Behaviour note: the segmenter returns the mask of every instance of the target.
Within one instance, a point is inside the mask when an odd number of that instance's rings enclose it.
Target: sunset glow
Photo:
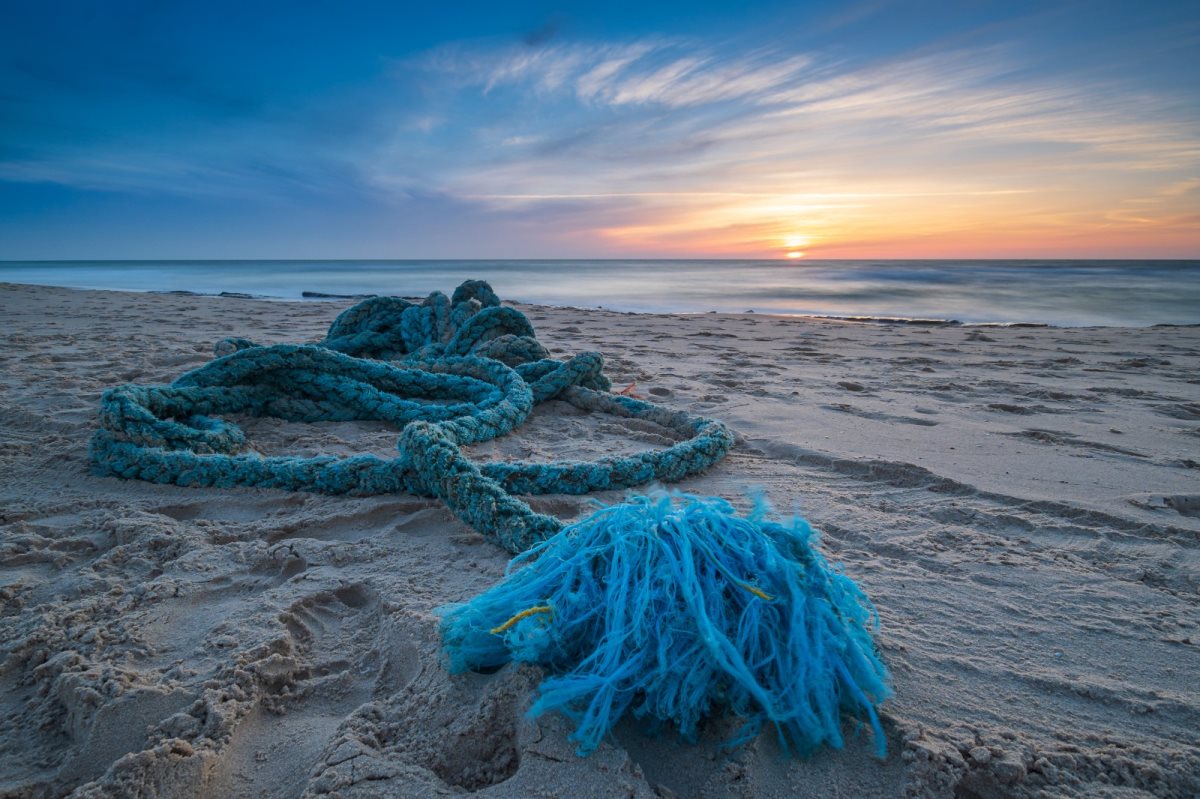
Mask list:
[[[574,257],[835,258],[1200,257],[1200,96],[1186,76],[1200,73],[1185,4],[1164,3],[1143,14],[1128,6],[981,3],[959,12],[949,3],[914,28],[902,4],[865,3],[853,9],[816,3],[730,9],[689,5],[685,16],[611,8],[546,19],[531,11],[519,36],[481,5],[471,13],[433,13],[415,29],[398,5],[336,20],[294,6],[282,17],[245,9],[228,29],[202,30],[174,5],[125,28],[100,13],[59,14],[29,6],[0,35],[10,60],[0,66],[0,86],[11,110],[0,136],[0,258],[147,257],[493,258]],[[269,41],[229,32],[265,24],[274,32]]]

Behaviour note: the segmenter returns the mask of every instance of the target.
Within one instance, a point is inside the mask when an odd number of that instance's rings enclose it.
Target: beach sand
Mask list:
[[[291,302],[0,285],[0,622],[0,797],[431,797],[472,793],[486,797],[1122,797],[1193,797],[1200,783],[1200,328],[1095,329],[923,327],[732,315],[666,316],[521,306],[556,356],[599,349],[616,384],[664,404],[724,419],[740,441],[727,460],[683,489],[737,499],[758,485],[781,512],[800,511],[823,531],[823,550],[867,591],[882,617],[878,643],[893,675],[895,696],[883,706],[889,757],[874,759],[869,734],[850,730],[846,749],[789,759],[768,735],[729,755],[717,750],[737,721],[714,718],[697,746],[648,736],[628,721],[591,758],[576,757],[561,717],[525,718],[540,672],[529,666],[451,677],[440,659],[435,607],[469,598],[501,578],[507,557],[430,500],[401,496],[345,498],[256,490],[187,489],[92,476],[86,456],[100,391],[115,384],[165,382],[209,360],[214,340],[233,334],[264,343],[315,341],[347,302]],[[514,435],[471,448],[473,458],[589,458],[664,444],[662,432],[550,402]],[[267,419],[244,424],[254,446],[266,453],[392,453],[397,431],[372,423],[293,424]],[[584,497],[542,497],[533,507],[567,519],[587,512]]]

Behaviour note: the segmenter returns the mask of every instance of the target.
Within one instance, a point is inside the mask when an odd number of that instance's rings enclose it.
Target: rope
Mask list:
[[[449,298],[436,291],[418,305],[393,296],[367,299],[339,315],[319,344],[262,346],[239,337],[217,343],[216,359],[166,385],[117,387],[104,392],[90,454],[98,473],[162,483],[219,487],[260,487],[355,495],[406,493],[439,498],[462,520],[517,557],[504,581],[466,603],[441,608],[443,641],[451,669],[487,669],[515,660],[539,663],[550,670],[531,713],[560,710],[578,722],[573,736],[582,755],[595,749],[625,712],[671,722],[685,739],[696,739],[699,720],[721,706],[746,720],[733,744],[747,741],[770,723],[784,745],[803,753],[823,744],[841,747],[844,716],[869,722],[881,758],[887,745],[876,707],[890,695],[887,673],[870,636],[878,621],[864,593],[819,554],[812,529],[799,518],[788,527],[767,519],[762,506],[743,518],[723,499],[680,496],[630,497],[565,529],[558,519],[537,513],[515,495],[578,494],[681,479],[719,462],[734,442],[723,423],[656,405],[631,395],[635,385],[613,394],[600,354],[586,351],[563,361],[552,359],[523,313],[502,306],[487,282],[467,280]],[[538,404],[557,398],[581,409],[662,425],[681,439],[667,448],[587,461],[473,463],[460,448],[514,432]],[[266,457],[248,450],[246,435],[227,415],[244,414],[307,422],[369,420],[393,423],[400,431],[396,457]]]
[[[574,721],[579,754],[594,752],[620,718],[629,714],[669,722],[684,739],[697,740],[701,719],[724,707],[745,722],[729,744],[744,743],[772,725],[784,747],[805,754],[822,745],[842,746],[844,717],[856,717],[869,724],[880,758],[886,753],[886,738],[875,706],[890,696],[886,670],[871,639],[879,620],[864,592],[821,555],[812,528],[799,518],[786,525],[770,519],[764,504],[742,517],[725,499],[659,493],[606,507],[514,560],[504,580],[466,602],[440,608],[443,645],[452,671],[493,670],[511,661],[538,663],[548,670],[530,714],[558,711]]]
[[[536,513],[514,495],[575,494],[632,487],[655,481],[675,481],[705,470],[723,458],[733,444],[732,434],[721,422],[661,407],[645,400],[611,393],[600,353],[584,352],[564,361],[552,360],[523,313],[503,306],[486,281],[466,281],[449,297],[436,291],[418,305],[396,297],[372,297],[339,314],[319,344],[260,346],[243,338],[225,338],[215,346],[216,359],[166,385],[126,385],[104,391],[100,404],[100,428],[93,436],[89,452],[97,473],[185,486],[260,487],[341,495],[413,494],[441,499],[459,518],[511,553],[518,555],[550,537],[563,526],[556,518]],[[590,461],[473,463],[460,448],[511,433],[526,420],[536,404],[560,398],[583,410],[658,423],[683,439],[668,448]],[[221,415],[237,413],[306,422],[364,420],[389,422],[401,429],[396,458],[263,456],[249,451],[243,430]]]

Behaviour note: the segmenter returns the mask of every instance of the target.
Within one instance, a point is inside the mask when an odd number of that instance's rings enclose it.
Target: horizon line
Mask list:
[[[263,258],[162,258],[38,259],[0,259],[0,264],[139,263],[217,263],[221,262],[238,263],[253,262],[270,263],[277,262],[330,263],[347,262],[406,263],[429,262],[464,263],[571,262],[611,262],[634,261],[683,262],[745,262],[778,263],[790,266],[802,266],[806,263],[821,262],[854,262],[875,261],[898,262],[1013,261],[1071,262],[1084,261],[1129,262],[1187,262],[1200,261],[1200,253],[1193,257],[1164,258],[1160,257],[950,257],[924,258],[816,258],[790,259],[785,257],[764,258],[742,257],[738,258],[690,257],[634,257],[614,258],[610,257],[472,258],[290,258],[285,257]]]

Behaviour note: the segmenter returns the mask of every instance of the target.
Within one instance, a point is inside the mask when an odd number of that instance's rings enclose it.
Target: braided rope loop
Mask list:
[[[341,313],[319,344],[261,346],[240,337],[218,342],[216,359],[164,386],[121,386],[104,392],[90,454],[98,473],[185,486],[258,487],[358,495],[405,493],[438,498],[461,520],[518,558],[503,582],[466,604],[443,608],[442,637],[452,669],[493,668],[511,660],[539,663],[552,670],[531,712],[558,710],[576,719],[580,754],[593,751],[625,712],[671,722],[685,737],[695,738],[699,719],[720,705],[747,720],[739,741],[772,724],[783,742],[799,751],[842,743],[842,716],[856,716],[870,724],[881,757],[886,743],[875,707],[890,694],[886,671],[871,641],[874,609],[856,585],[820,556],[807,523],[797,519],[790,527],[768,520],[761,510],[740,518],[723,499],[660,495],[630,499],[565,528],[558,519],[535,512],[516,495],[579,494],[682,479],[707,469],[724,457],[735,441],[723,423],[611,392],[600,353],[585,351],[565,360],[552,359],[523,313],[502,305],[487,283],[468,280],[448,298],[437,291],[418,304],[397,298],[371,298]],[[665,448],[587,461],[473,463],[461,447],[511,433],[527,419],[537,404],[560,399],[580,409],[661,426],[679,439]],[[231,413],[307,422],[370,420],[392,423],[399,429],[396,457],[266,457],[252,451]]]
[[[583,352],[563,361],[552,359],[525,314],[501,303],[486,281],[466,281],[449,298],[437,291],[418,304],[394,297],[372,297],[339,314],[320,343],[260,346],[244,338],[226,338],[217,344],[218,358],[164,386],[125,385],[104,391],[90,455],[98,473],[162,483],[224,487],[265,487],[335,494],[370,495],[404,492],[441,499],[458,517],[510,553],[521,553],[558,531],[560,521],[535,512],[513,494],[585,493],[681,479],[710,467],[726,455],[734,440],[724,424],[611,393],[600,353]],[[508,462],[473,464],[460,448],[508,434],[524,422],[536,405],[557,398],[585,410],[656,422],[682,438],[666,449],[582,462]],[[368,420],[392,423],[400,430],[397,456],[389,459],[367,454],[350,457],[263,456],[249,451],[245,434],[226,414],[275,417],[300,422]]]

